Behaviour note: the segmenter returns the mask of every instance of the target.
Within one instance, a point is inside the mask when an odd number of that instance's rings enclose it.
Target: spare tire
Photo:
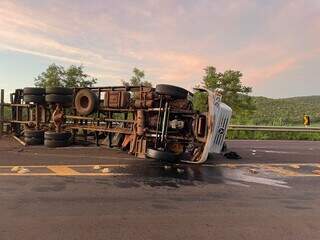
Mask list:
[[[188,91],[185,89],[178,87],[170,85],[162,84],[157,84],[156,87],[155,92],[159,94],[160,95],[167,95],[172,97],[173,98],[178,99],[182,99],[187,98],[188,94]]]
[[[98,104],[98,98],[91,90],[87,89],[82,89],[76,94],[75,101],[75,107],[78,114],[85,116],[90,115],[96,108]]]
[[[45,92],[48,96],[48,94],[65,95],[73,95],[74,92],[72,88],[58,87],[50,87],[52,88],[47,88],[46,87]]]
[[[24,95],[23,98],[25,103],[32,103],[30,102],[42,104],[45,102],[45,99],[44,95]]]
[[[72,135],[71,132],[63,132],[59,133],[55,132],[45,132],[44,137],[47,140],[68,140],[70,139]]]
[[[159,150],[152,149],[148,148],[146,153],[147,157],[159,160],[165,162],[177,162],[178,160],[178,156],[170,152]]]
[[[43,88],[37,88],[27,87],[23,89],[23,94],[26,95],[44,95],[45,93],[45,89]]]
[[[50,95],[46,95],[45,98],[46,102],[51,103],[58,103],[68,105],[72,105],[73,97],[72,95],[62,95],[52,94],[48,94]]]

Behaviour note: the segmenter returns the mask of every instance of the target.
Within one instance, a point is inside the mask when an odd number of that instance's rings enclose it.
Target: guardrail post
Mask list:
[[[4,89],[1,89],[0,100],[0,137],[2,137],[4,128]]]

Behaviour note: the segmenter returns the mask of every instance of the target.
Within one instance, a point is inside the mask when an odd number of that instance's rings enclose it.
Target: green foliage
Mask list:
[[[62,66],[57,65],[52,63],[45,71],[35,78],[35,86],[38,87],[72,87],[70,88],[77,87],[91,87],[97,83],[97,79],[93,78],[88,75],[84,73],[84,68],[82,65],[78,66],[72,65],[66,69]]]
[[[215,67],[209,66],[203,70],[205,70],[205,75],[203,78],[203,83],[205,88],[213,90],[218,89],[223,89],[223,101],[232,108],[236,116],[237,115],[245,112],[254,110],[254,106],[252,102],[252,98],[248,94],[252,92],[252,88],[243,85],[241,81],[242,74],[240,71],[228,70],[223,73],[217,72]]]
[[[303,126],[303,117],[305,113],[311,117],[311,127],[320,127],[320,96],[308,96],[306,97],[297,97],[281,99],[272,99],[264,97],[252,97],[253,103],[255,104],[256,110],[247,115],[242,115],[242,118],[238,118],[237,116],[233,117],[231,122],[232,124],[278,126]],[[297,132],[293,133],[287,132],[270,132],[248,131],[228,131],[228,139],[251,139],[270,140],[274,139],[285,140],[320,140],[320,133],[302,133]]]
[[[65,71],[65,75],[63,81],[65,87],[72,87],[70,88],[77,87],[91,87],[95,84],[97,83],[97,79],[95,78],[90,77],[89,75],[84,73],[84,68],[82,65],[78,66],[72,65],[67,69]]]
[[[247,115],[255,109],[253,104],[252,99],[248,94],[252,92],[252,88],[243,85],[241,81],[242,74],[240,71],[228,70],[223,73],[217,72],[215,67],[209,66],[204,69],[205,73],[203,80],[203,86],[208,89],[212,90],[221,89],[223,90],[223,102],[230,106],[233,110],[234,115],[239,119],[243,119],[243,115]],[[206,102],[206,95],[202,93],[195,93],[195,96],[193,100],[193,103],[195,110],[202,111],[203,109],[207,109]]]
[[[133,75],[130,79],[129,82],[127,81],[122,80],[122,84],[125,86],[137,86],[144,85],[142,86],[152,87],[152,83],[149,82],[145,80],[142,80],[145,78],[145,74],[143,70],[139,70],[138,68],[134,68],[133,71]]]
[[[51,64],[46,70],[46,71],[41,73],[38,77],[35,78],[35,86],[38,87],[62,87],[63,85],[64,72],[64,68],[55,64]]]
[[[267,125],[282,126],[286,126],[303,125],[303,118],[304,114],[310,115],[311,121],[311,125],[320,125],[320,96],[309,96],[307,97],[299,97],[280,99],[273,99],[262,97],[252,97],[253,102],[255,106],[256,110],[246,116],[242,118],[242,122],[237,118],[232,118],[232,123],[236,124],[240,124]]]
[[[6,121],[10,121],[11,119],[11,108],[7,106],[5,106],[4,109],[4,120]]]
[[[207,112],[208,110],[208,104],[207,106],[208,98],[208,94],[204,92],[196,91],[193,96],[192,102],[194,110],[196,110],[200,112]]]

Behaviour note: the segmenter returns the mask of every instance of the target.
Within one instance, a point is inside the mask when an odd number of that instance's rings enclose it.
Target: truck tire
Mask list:
[[[46,87],[45,92],[48,96],[49,94],[64,95],[73,95],[74,92],[72,88],[57,87],[53,87],[51,88],[47,88]]]
[[[24,140],[27,145],[43,145],[44,141],[44,139],[42,138],[29,137],[25,137]]]
[[[175,154],[168,152],[160,150],[156,150],[152,149],[148,148],[150,149],[147,149],[147,154],[146,152],[147,157],[159,160],[165,162],[176,162],[178,161],[178,157]]]
[[[45,132],[44,134],[44,138],[47,140],[56,140],[60,141],[65,140],[65,141],[70,139],[72,135],[71,132],[63,132],[59,133],[55,132]]]
[[[77,113],[83,116],[85,116],[89,115],[96,110],[98,102],[98,98],[97,97],[91,90],[87,89],[82,89],[76,94],[75,101],[75,106]]]
[[[44,95],[45,93],[45,89],[43,88],[37,88],[27,87],[23,89],[23,94],[26,95]]]
[[[157,84],[156,87],[155,92],[159,94],[160,95],[167,95],[172,97],[173,98],[178,99],[182,99],[187,98],[188,94],[188,91],[182,88],[170,85],[162,84]]]
[[[45,139],[44,141],[44,145],[49,148],[65,147],[67,147],[71,145],[71,140],[53,140]]]
[[[45,99],[44,95],[24,95],[23,98],[25,103],[36,103],[41,104],[45,103]]]
[[[72,105],[73,97],[72,95],[62,95],[52,94],[48,94],[50,95],[46,95],[45,98],[46,102],[51,103],[57,103],[62,104],[68,106]]]
[[[28,138],[39,138],[43,139],[44,137],[44,131],[42,130],[25,130],[24,132],[24,136]]]

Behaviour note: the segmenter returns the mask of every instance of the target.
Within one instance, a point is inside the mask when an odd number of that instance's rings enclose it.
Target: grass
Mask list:
[[[272,132],[252,131],[248,131],[240,130],[242,131],[229,130],[228,132],[227,139],[230,140],[234,139],[251,140],[301,140],[316,141],[320,141],[320,133],[298,132]]]

